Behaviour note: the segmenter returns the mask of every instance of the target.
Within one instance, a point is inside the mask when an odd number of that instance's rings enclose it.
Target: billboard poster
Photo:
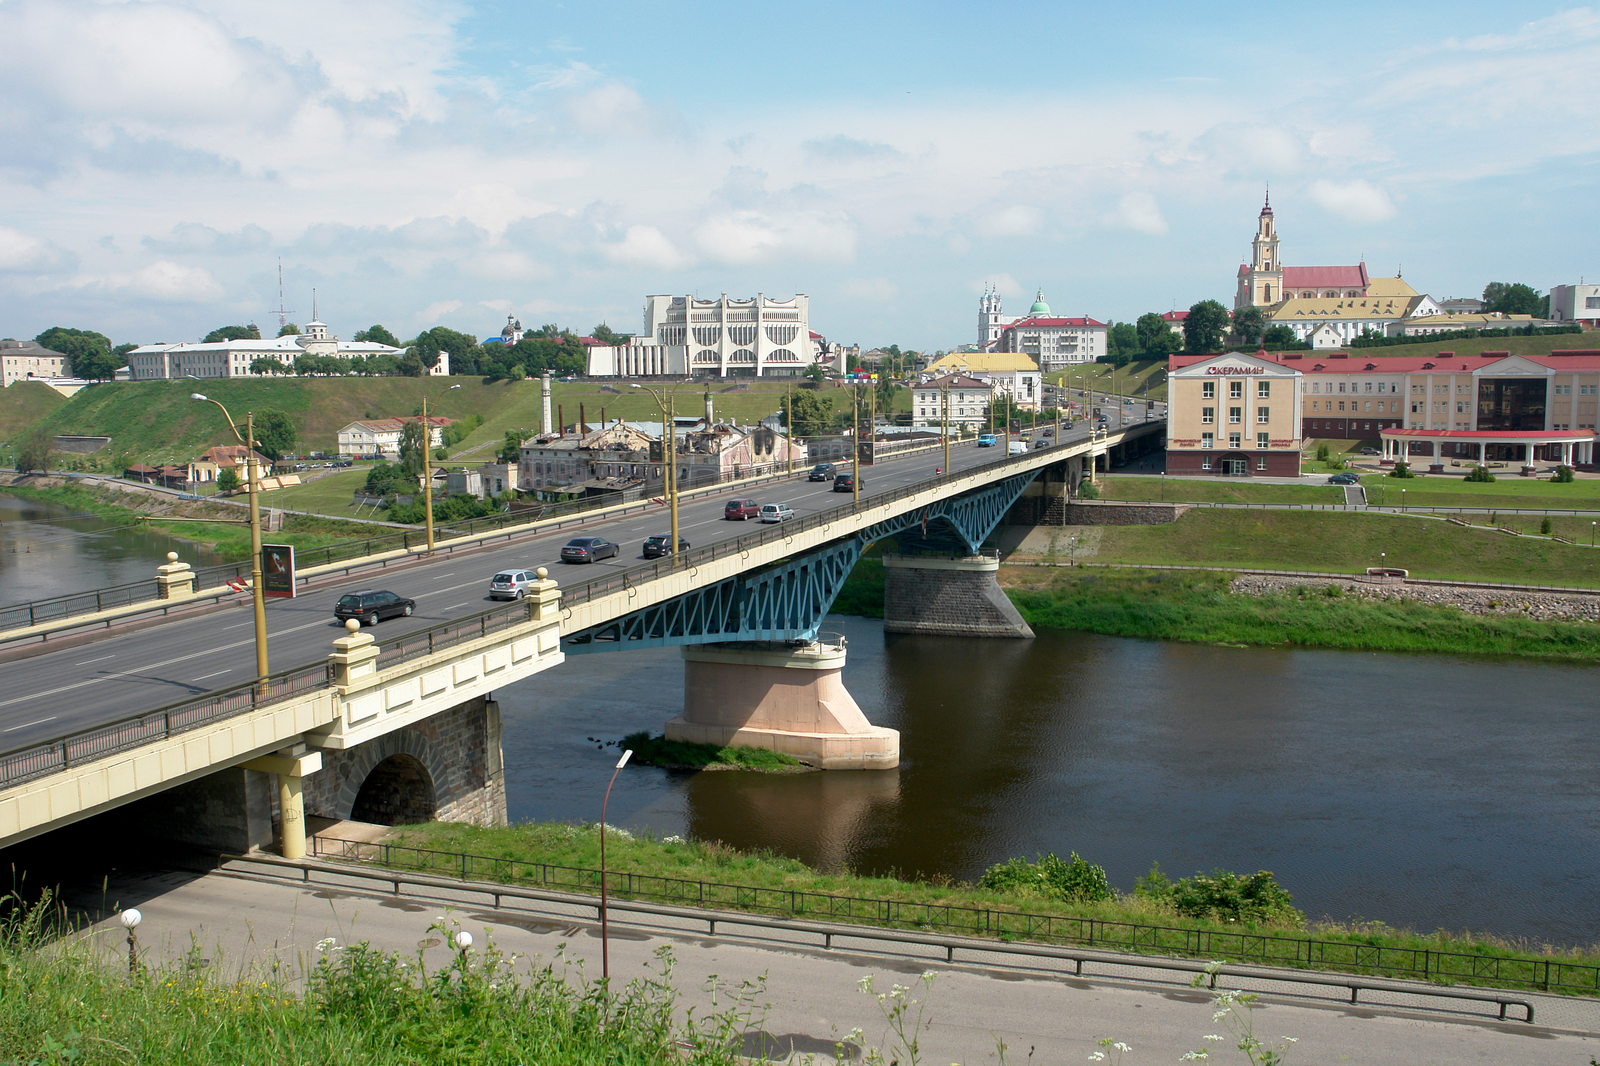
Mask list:
[[[873,465],[874,461],[874,442],[869,440],[857,441],[857,462],[861,465]]]
[[[263,585],[262,590],[264,597],[294,598],[295,594],[295,573],[294,548],[290,545],[263,545],[261,565]]]

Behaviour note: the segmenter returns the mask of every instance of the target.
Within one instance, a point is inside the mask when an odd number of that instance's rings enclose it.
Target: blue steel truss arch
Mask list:
[[[562,637],[563,650],[571,654],[733,641],[814,641],[822,621],[865,547],[878,540],[917,528],[931,544],[951,544],[974,554],[1038,473],[1034,471],[1003,479],[975,491],[902,513],[818,547],[805,554],[712,583],[679,596]]]

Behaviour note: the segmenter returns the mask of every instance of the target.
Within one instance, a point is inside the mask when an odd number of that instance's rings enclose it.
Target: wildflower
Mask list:
[[[337,947],[337,943],[336,938],[328,937],[319,941],[316,945],[316,950],[321,953],[325,953]]]

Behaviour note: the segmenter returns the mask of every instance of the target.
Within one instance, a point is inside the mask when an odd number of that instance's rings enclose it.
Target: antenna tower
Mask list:
[[[280,297],[279,304],[279,308],[275,311],[279,318],[280,330],[280,335],[287,323],[287,315],[295,312],[284,309],[284,293],[281,260],[281,256],[278,261],[278,270],[279,292]]]

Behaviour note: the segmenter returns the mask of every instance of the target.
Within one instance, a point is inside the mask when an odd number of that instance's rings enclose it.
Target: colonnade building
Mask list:
[[[729,298],[725,293],[715,300],[702,300],[692,296],[653,295],[646,298],[642,332],[623,345],[594,347],[588,352],[590,377],[799,377],[816,359],[808,318],[808,297],[801,293],[787,299],[770,298],[760,293],[749,299]]]

